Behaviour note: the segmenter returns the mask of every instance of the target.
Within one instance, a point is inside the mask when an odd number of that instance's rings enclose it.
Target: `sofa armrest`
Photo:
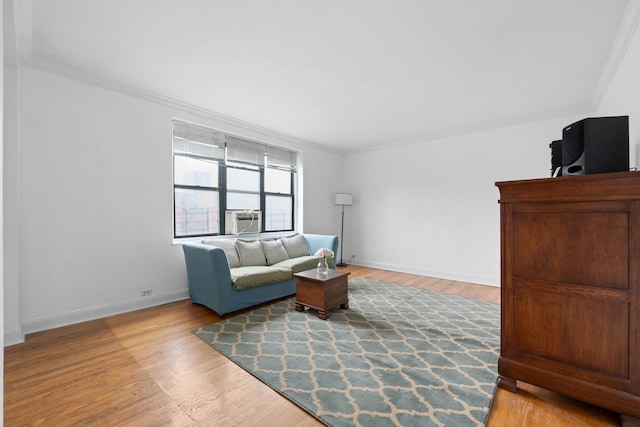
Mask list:
[[[312,255],[318,250],[324,248],[330,249],[334,252],[333,263],[332,268],[335,268],[335,265],[338,254],[337,255],[339,240],[337,236],[328,235],[310,234],[303,234],[307,241]]]
[[[225,251],[221,248],[211,245],[196,243],[186,243],[182,245],[185,258],[190,297],[193,301],[207,306],[219,312],[221,305],[225,300],[225,295],[230,293],[232,288],[232,284],[229,265]]]

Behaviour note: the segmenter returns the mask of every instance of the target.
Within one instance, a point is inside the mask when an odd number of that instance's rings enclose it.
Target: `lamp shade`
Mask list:
[[[349,206],[352,205],[352,194],[350,193],[336,193],[335,196],[335,202],[334,200],[335,205]]]

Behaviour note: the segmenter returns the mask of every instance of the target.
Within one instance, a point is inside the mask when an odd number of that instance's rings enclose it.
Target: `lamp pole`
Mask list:
[[[344,263],[343,258],[344,234],[344,222],[345,206],[351,206],[353,201],[351,193],[336,193],[335,195],[334,204],[342,207],[341,219],[341,223],[340,248],[340,262],[335,265],[343,268],[349,264]]]
[[[347,266],[347,264],[343,262],[343,245],[344,241],[343,237],[344,231],[344,207],[345,206],[343,203],[342,208],[342,215],[341,228],[340,249],[340,262],[336,266],[343,267]]]

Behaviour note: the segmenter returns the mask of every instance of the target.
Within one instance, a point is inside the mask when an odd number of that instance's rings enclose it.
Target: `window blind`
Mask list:
[[[225,157],[225,134],[203,127],[175,120],[173,122],[173,133],[174,153],[181,154],[192,157],[205,158],[223,162]]]
[[[248,140],[201,126],[188,123],[173,119],[173,133],[174,153],[187,156],[211,159],[224,163],[228,162],[259,167],[265,167],[265,154],[266,156],[266,166],[276,169],[296,172],[296,152],[286,149]]]
[[[265,163],[265,148],[264,144],[249,141],[230,135],[226,135],[227,153],[227,163],[230,162],[254,166],[264,167]]]
[[[267,163],[267,167],[294,172],[296,172],[296,153],[292,151],[285,149],[271,146],[267,145],[266,148]]]

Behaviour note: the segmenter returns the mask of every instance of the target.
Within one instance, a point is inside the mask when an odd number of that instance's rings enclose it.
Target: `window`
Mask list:
[[[224,211],[249,210],[263,211],[261,229],[266,232],[294,230],[294,209],[296,162],[296,152],[244,139],[200,126],[173,120],[174,207],[174,238],[217,235],[224,234],[226,228]]]
[[[292,223],[293,213],[292,174],[278,169],[267,168],[265,172],[265,205],[267,214],[265,216],[265,231],[287,230],[288,225]]]

